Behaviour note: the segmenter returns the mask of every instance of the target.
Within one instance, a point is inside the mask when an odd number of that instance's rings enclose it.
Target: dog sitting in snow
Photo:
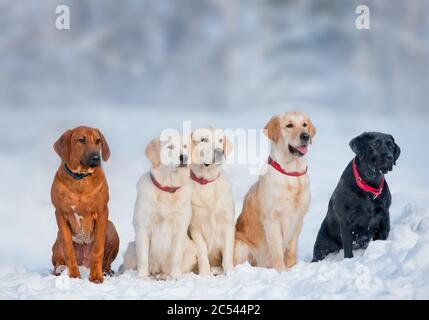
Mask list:
[[[328,211],[319,231],[314,247],[313,262],[324,259],[328,254],[344,249],[344,258],[353,258],[353,249],[365,249],[371,239],[376,240],[384,240],[388,238],[390,227],[389,210],[391,203],[391,195],[384,175],[393,168],[400,154],[400,149],[391,135],[375,132],[366,132],[351,140],[350,146],[356,156],[348,165],[344,171],[336,188],[329,202]]]
[[[189,176],[188,156],[191,146],[189,138],[174,136],[167,140],[154,139],[147,146],[145,152],[147,158],[151,161],[152,169],[141,177],[137,185],[137,199],[135,204],[134,215],[135,242],[129,244],[124,257],[124,262],[120,269],[120,274],[128,269],[137,269],[138,276],[144,278],[151,276],[161,279],[174,278],[179,278],[181,274],[189,272],[196,268],[196,253],[194,244],[188,236],[188,230],[192,214],[191,202],[192,190],[192,182]]]
[[[59,275],[66,266],[71,278],[80,278],[79,266],[85,266],[90,268],[89,280],[95,283],[103,283],[103,274],[112,274],[111,265],[119,251],[119,238],[113,223],[108,220],[108,205],[109,195],[107,182],[101,164],[101,160],[106,161],[110,158],[110,150],[106,140],[101,132],[97,129],[82,126],[65,132],[54,144],[54,149],[62,160],[61,164],[55,176],[51,191],[52,202],[56,209],[55,213],[59,231],[52,249],[53,253],[52,260],[55,275]]]
[[[231,271],[233,267],[234,236],[235,232],[234,219],[234,202],[232,194],[231,184],[222,169],[222,162],[232,150],[232,146],[222,130],[210,128],[199,128],[192,133],[192,160],[190,174],[193,181],[192,210],[192,218],[190,226],[190,234],[197,248],[199,275],[210,275],[210,267],[222,267],[224,273]]]
[[[234,256],[234,263],[239,264],[248,260],[252,266],[274,268],[279,272],[284,271],[296,264],[297,245],[303,222],[304,217],[310,205],[310,185],[305,158],[309,145],[316,134],[316,130],[309,117],[300,112],[286,112],[279,115],[273,116],[266,126],[266,134],[271,141],[271,152],[268,161],[268,169],[250,189],[245,198],[242,211],[236,223],[236,240]]]

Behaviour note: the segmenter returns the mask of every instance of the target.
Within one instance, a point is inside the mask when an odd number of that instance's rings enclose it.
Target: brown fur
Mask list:
[[[90,281],[98,283],[103,282],[103,272],[111,273],[111,264],[117,255],[119,247],[119,238],[114,226],[108,219],[108,205],[109,196],[107,183],[102,167],[91,168],[82,165],[82,158],[93,152],[100,152],[104,161],[108,160],[110,156],[110,150],[106,140],[99,130],[87,127],[79,127],[72,130],[67,130],[54,145],[54,149],[61,158],[62,162],[55,176],[51,191],[51,198],[55,209],[57,224],[59,229],[56,241],[53,246],[52,262],[54,267],[54,274],[59,275],[58,267],[67,265],[70,277],[75,278],[81,277],[78,266],[83,265],[90,268]],[[65,172],[64,163],[75,173],[91,173],[91,175],[81,180],[76,180]],[[85,145],[77,140],[82,137],[86,138]]]

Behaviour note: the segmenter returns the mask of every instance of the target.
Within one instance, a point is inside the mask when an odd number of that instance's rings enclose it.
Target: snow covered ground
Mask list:
[[[312,191],[312,203],[304,223],[299,245],[299,263],[289,271],[280,274],[272,270],[243,265],[237,266],[232,274],[227,276],[206,277],[190,274],[177,281],[138,280],[134,272],[106,279],[102,285],[91,284],[87,279],[70,279],[65,275],[55,277],[51,275],[51,247],[57,231],[53,208],[50,202],[50,187],[59,161],[51,146],[64,129],[83,124],[99,127],[108,139],[112,153],[111,159],[104,165],[110,188],[110,217],[117,227],[121,240],[121,251],[114,265],[115,270],[119,267],[125,247],[134,236],[131,220],[135,197],[135,184],[140,175],[150,167],[143,153],[146,143],[164,128],[181,128],[182,120],[192,120],[192,128],[207,125],[235,129],[261,129],[273,114],[292,109],[288,106],[265,108],[243,112],[228,111],[166,110],[134,108],[84,107],[76,108],[50,108],[26,110],[0,109],[0,166],[2,170],[0,188],[0,299],[292,299],[429,299],[429,176],[427,168],[428,116],[407,114],[363,114],[305,106],[301,108],[311,116],[318,132],[307,157]],[[371,242],[367,250],[355,253],[355,259],[342,260],[342,252],[318,263],[309,263],[316,234],[326,211],[328,200],[344,168],[353,155],[348,146],[348,140],[366,130],[375,130],[393,134],[402,151],[398,164],[386,178],[392,193],[393,201],[391,212],[392,229],[388,240]],[[249,174],[249,166],[236,164],[224,167],[232,181],[237,216],[240,212],[244,194],[257,177]],[[82,270],[85,278],[88,272]]]

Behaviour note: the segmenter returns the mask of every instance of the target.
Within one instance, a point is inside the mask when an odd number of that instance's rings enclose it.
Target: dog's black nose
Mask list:
[[[91,167],[96,167],[100,165],[101,161],[101,159],[100,154],[96,153],[92,153],[88,156],[87,165]]]
[[[306,142],[308,141],[310,137],[308,133],[304,132],[302,134],[301,132],[300,139],[305,142]]]
[[[185,155],[181,154],[179,158],[181,164],[187,163],[188,157],[189,156]]]

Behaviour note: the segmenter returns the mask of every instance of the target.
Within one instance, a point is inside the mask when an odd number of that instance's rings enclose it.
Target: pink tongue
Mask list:
[[[295,148],[301,153],[305,155],[307,152],[308,151],[307,146],[303,146]]]

